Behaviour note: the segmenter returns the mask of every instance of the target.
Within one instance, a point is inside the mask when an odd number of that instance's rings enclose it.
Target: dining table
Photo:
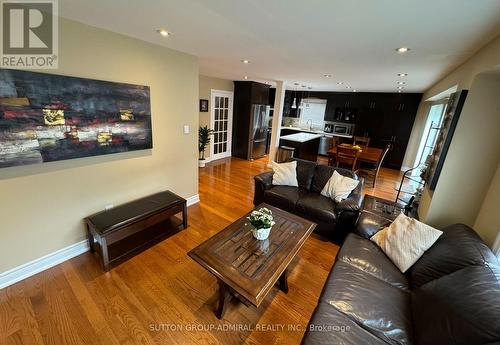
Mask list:
[[[359,150],[359,154],[358,155],[357,160],[360,161],[376,164],[378,163],[383,153],[383,149],[373,147],[365,146],[361,146]],[[335,146],[328,151],[328,156],[331,158],[335,158],[337,151],[337,147]],[[339,146],[352,147],[354,145],[344,143]]]

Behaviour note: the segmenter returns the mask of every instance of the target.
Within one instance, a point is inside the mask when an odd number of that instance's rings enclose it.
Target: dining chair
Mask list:
[[[369,177],[372,179],[372,187],[375,188],[377,178],[382,164],[388,152],[391,148],[391,143],[387,144],[378,161],[375,165],[370,166],[370,165],[361,166],[355,171],[357,175],[359,175]]]
[[[338,145],[337,144],[336,161],[336,167],[344,167],[348,168],[352,171],[354,171],[356,166],[359,153],[359,150],[350,146]]]
[[[354,145],[358,145],[368,147],[370,142],[370,138],[369,137],[359,136],[354,136],[353,146]]]

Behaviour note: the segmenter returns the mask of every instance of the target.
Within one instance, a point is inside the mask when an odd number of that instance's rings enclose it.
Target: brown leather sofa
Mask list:
[[[363,212],[354,233],[348,235],[338,255],[324,288],[303,340],[301,344],[406,344],[431,345],[460,344],[500,344],[500,268],[498,260],[472,229],[462,224],[456,224],[441,229],[444,233],[438,240],[410,269],[406,274],[402,274],[376,245],[368,239],[389,223],[381,218]]]
[[[358,217],[362,199],[361,190],[362,192],[363,178],[349,197],[338,203],[321,195],[321,191],[336,169],[342,175],[357,179],[357,175],[351,171],[318,164],[310,161],[295,159],[297,163],[297,173],[298,187],[284,186],[272,186],[272,180],[273,172],[268,172],[255,176],[255,184],[254,205],[258,205],[264,202],[271,205],[301,216],[317,223],[316,231],[338,242],[343,240],[345,236],[354,226]]]

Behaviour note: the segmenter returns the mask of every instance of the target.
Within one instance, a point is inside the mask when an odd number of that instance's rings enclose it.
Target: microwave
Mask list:
[[[330,123],[326,123],[325,126],[324,130],[325,132],[339,135],[352,136],[354,133],[354,129],[355,125],[351,123],[331,122]]]

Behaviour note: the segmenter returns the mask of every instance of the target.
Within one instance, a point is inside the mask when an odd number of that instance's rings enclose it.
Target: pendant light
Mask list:
[[[295,85],[294,92],[294,96],[291,108],[294,109],[298,108],[297,107],[297,102],[296,97],[297,95],[296,86],[300,84],[296,82],[293,84]]]

